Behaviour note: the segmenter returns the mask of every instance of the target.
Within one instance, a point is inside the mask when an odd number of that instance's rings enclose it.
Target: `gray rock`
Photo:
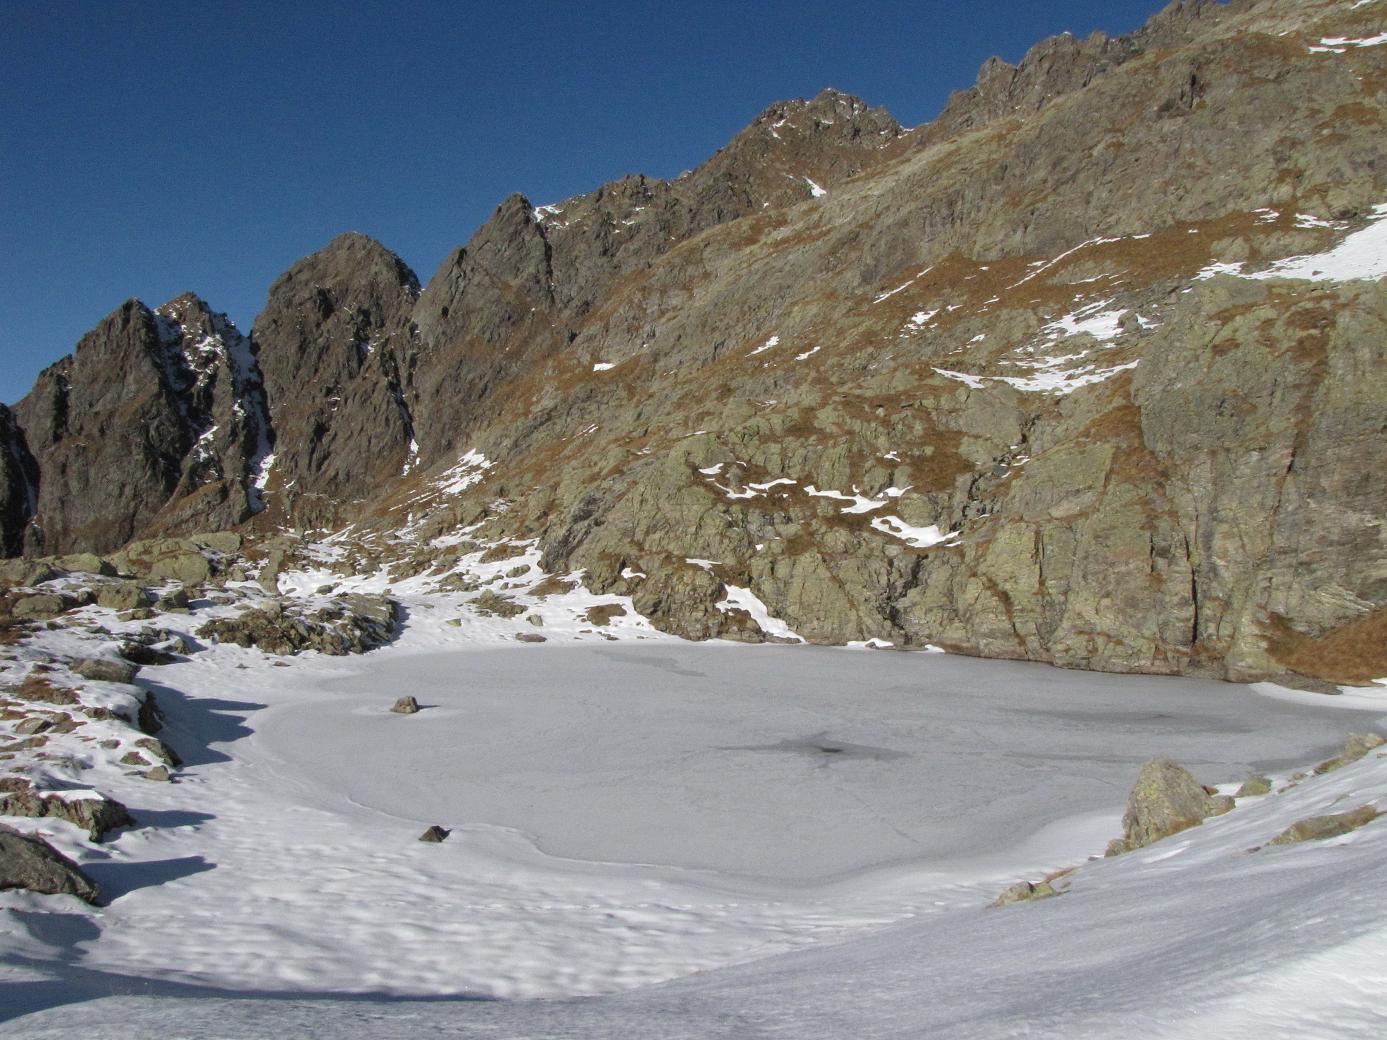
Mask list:
[[[420,835],[419,841],[427,843],[440,843],[446,840],[452,831],[437,825],[433,825]]]
[[[365,652],[393,639],[398,607],[389,597],[363,595],[342,596],[326,606],[308,609],[289,607],[278,601],[271,601],[260,607],[249,609],[234,617],[214,619],[198,629],[198,635],[218,642],[229,642],[248,647],[255,646],[270,654],[291,655],[308,649],[335,656]]]
[[[1124,836],[1110,845],[1109,855],[1138,849],[1201,823],[1209,816],[1231,808],[1231,798],[1226,802],[1213,799],[1190,773],[1168,758],[1155,758],[1143,765],[1129,798],[1123,820]]]
[[[108,658],[96,658],[85,657],[74,659],[69,666],[74,673],[89,680],[131,684],[139,671],[139,665],[127,661]]]
[[[396,700],[390,710],[394,713],[401,714],[414,714],[419,712],[420,708],[416,698],[412,696],[405,696]]]
[[[73,895],[93,905],[99,901],[99,892],[94,882],[74,863],[36,835],[26,835],[7,825],[0,824],[0,890],[22,889],[42,894]]]
[[[1259,796],[1269,794],[1273,788],[1270,781],[1267,777],[1254,776],[1243,782],[1235,794],[1236,798]]]
[[[127,611],[149,606],[149,593],[135,582],[120,582],[101,586],[96,591],[97,606],[118,611]]]
[[[127,808],[119,802],[105,797],[65,799],[56,794],[42,795],[29,782],[17,777],[0,778],[0,815],[20,816],[35,818],[52,817],[66,820],[85,830],[92,841],[102,841],[109,831],[133,824]]]

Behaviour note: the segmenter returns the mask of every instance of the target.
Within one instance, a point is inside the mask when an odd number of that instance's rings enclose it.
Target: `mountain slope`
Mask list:
[[[274,452],[218,449],[215,480],[187,461],[210,423],[184,417],[179,387],[137,358],[161,356],[135,304],[47,374],[15,412],[39,467],[38,522],[46,551],[112,547],[135,534],[249,522],[248,530],[346,525],[441,573],[458,526],[489,540],[538,539],[549,572],[580,572],[593,591],[625,594],[662,629],[690,637],[765,638],[741,591],[811,642],[874,640],[1101,669],[1332,681],[1387,672],[1387,657],[1349,637],[1387,605],[1386,494],[1372,473],[1384,437],[1383,290],[1378,205],[1387,201],[1387,47],[1373,46],[1383,17],[1376,3],[1181,0],[1130,37],[1045,40],[1014,67],[994,59],[933,123],[907,133],[885,114],[837,92],[771,107],[706,164],[671,182],[632,177],[549,207],[513,195],[422,287],[398,258],[363,236],[343,236],[277,281],[252,334],[245,386],[264,385],[264,433]],[[80,359],[107,356],[131,375],[114,399],[81,412],[130,416],[150,447],[99,463],[112,488],[72,474],[83,436],[59,422]],[[1343,248],[1359,258],[1272,269],[1271,261]],[[481,457],[489,464],[457,491],[454,466]]]

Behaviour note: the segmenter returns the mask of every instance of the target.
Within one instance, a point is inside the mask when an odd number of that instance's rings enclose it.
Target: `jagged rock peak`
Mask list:
[[[772,104],[759,114],[748,129],[760,129],[769,126],[778,131],[788,127],[790,131],[811,132],[824,132],[827,128],[845,124],[856,130],[858,134],[874,133],[882,137],[899,135],[904,130],[884,107],[870,107],[861,98],[830,88],[826,88],[811,99],[791,99]]]
[[[356,231],[348,231],[337,235],[325,246],[294,263],[271,287],[271,298],[291,282],[304,281],[322,283],[330,281],[347,281],[377,274],[384,279],[405,287],[415,296],[419,290],[419,280],[410,267],[397,255],[372,237]]]
[[[273,285],[252,330],[253,349],[261,370],[275,446],[272,472],[268,460],[256,478],[258,486],[288,509],[291,497],[303,499],[300,511],[317,523],[331,523],[338,505],[384,484],[410,464],[413,429],[407,382],[413,347],[412,313],[421,289],[415,273],[395,254],[367,235],[348,231],[290,267]]]
[[[1031,47],[1015,66],[994,55],[982,64],[975,86],[954,93],[938,119],[922,128],[930,142],[1004,117],[1027,116],[1063,96],[1087,86],[1093,79],[1152,49],[1173,46],[1189,38],[1191,32],[1228,12],[1246,8],[1252,0],[1175,0],[1129,36],[1111,37],[1100,30],[1081,40],[1067,32],[1042,40]]]

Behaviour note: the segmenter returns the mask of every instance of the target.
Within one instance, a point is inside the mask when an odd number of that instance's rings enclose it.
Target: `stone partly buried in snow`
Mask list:
[[[1053,897],[1061,894],[1048,882],[1043,881],[1037,884],[1025,881],[1021,881],[1004,890],[990,906],[995,907],[1001,907],[1021,902],[1031,901]]]
[[[440,843],[446,840],[452,831],[437,825],[433,825],[420,835],[418,841],[426,843]]]
[[[267,601],[263,606],[247,610],[234,617],[215,619],[202,626],[196,634],[213,641],[257,648],[271,654],[292,655],[304,650],[315,650],[334,657],[365,652],[392,639],[399,606],[389,597],[369,595],[347,595],[314,609],[299,608],[278,600]]]
[[[141,666],[128,661],[116,659],[81,657],[73,660],[69,666],[71,671],[88,680],[129,684],[133,682]]]
[[[414,714],[420,712],[420,707],[415,697],[411,696],[405,696],[396,700],[390,710],[394,713],[399,714]]]
[[[1138,849],[1199,824],[1210,816],[1223,814],[1233,808],[1233,800],[1225,796],[1211,796],[1187,770],[1168,758],[1155,758],[1143,765],[1129,798],[1123,819],[1124,837],[1110,842],[1106,855],[1111,856]]]
[[[1267,844],[1275,846],[1293,844],[1311,840],[1322,840],[1346,834],[1371,822],[1382,814],[1376,807],[1366,804],[1347,812],[1311,817],[1296,822]]]
[[[107,832],[134,823],[126,807],[117,801],[99,796],[95,797],[66,799],[56,794],[42,795],[26,780],[18,777],[0,778],[0,815],[64,819],[85,830],[92,841],[102,841]]]
[[[97,903],[99,896],[97,886],[72,862],[39,837],[24,834],[4,824],[0,824],[0,890],[22,889],[42,894],[73,895],[89,903]]]
[[[1317,776],[1334,771],[1361,759],[1369,752],[1387,744],[1387,740],[1377,734],[1353,734],[1348,737],[1344,749],[1336,756],[1317,765],[1313,771]]]

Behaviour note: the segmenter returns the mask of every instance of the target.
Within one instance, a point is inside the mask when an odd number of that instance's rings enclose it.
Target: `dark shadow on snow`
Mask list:
[[[47,978],[0,984],[0,1023],[15,1020],[27,1015],[85,1001],[118,996],[157,997],[163,999],[205,999],[275,1001],[304,1005],[324,1001],[368,1004],[451,1003],[493,1003],[496,998],[463,994],[443,996],[402,996],[393,994],[325,991],[312,993],[256,990],[239,991],[194,984],[127,976],[86,968],[77,962],[81,952],[69,949],[61,961],[45,961],[16,957],[10,963],[42,972]]]
[[[214,869],[216,865],[200,856],[187,856],[167,860],[144,862],[91,861],[83,864],[83,869],[99,887],[103,900],[108,903],[139,889],[153,887]]]
[[[261,703],[192,697],[174,687],[142,678],[141,685],[154,695],[164,717],[164,725],[158,734],[179,756],[185,765],[190,766],[230,760],[228,756],[214,749],[211,745],[231,743],[249,735],[254,731],[245,722],[250,714],[267,706]]]

